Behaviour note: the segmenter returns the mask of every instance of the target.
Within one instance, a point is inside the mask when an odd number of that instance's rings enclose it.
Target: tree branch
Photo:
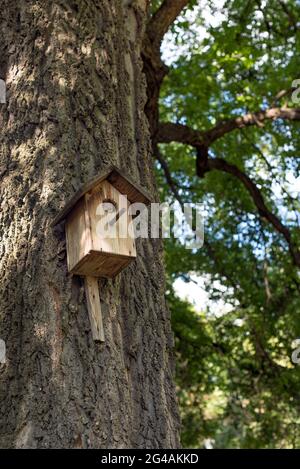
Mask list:
[[[240,287],[238,287],[235,281],[226,269],[226,267],[222,261],[222,260],[217,254],[212,244],[204,236],[204,248],[205,248],[209,258],[210,258],[218,275],[226,279],[228,283],[235,292],[236,296],[239,301],[241,306],[244,307],[241,300],[240,293]],[[176,183],[173,178],[170,170],[167,163],[157,148],[155,155],[161,166],[165,176],[166,181],[173,195],[175,200],[177,200],[181,208],[182,212],[184,211],[184,202],[179,194]],[[256,283],[256,279],[254,279],[254,283]]]
[[[156,147],[154,152],[156,158],[159,162],[163,170],[165,177],[166,181],[170,188],[172,193],[173,193],[174,197],[179,203],[182,210],[184,209],[184,203],[179,194],[177,186],[174,180],[173,179],[167,163],[163,158],[157,146]]]
[[[260,191],[254,182],[242,171],[237,167],[220,158],[209,158],[207,164],[207,171],[214,170],[219,170],[232,175],[240,180],[251,196],[254,203],[260,215],[264,218],[274,227],[276,231],[282,234],[286,240],[288,244],[291,255],[295,265],[300,266],[300,251],[294,246],[290,230],[281,222],[279,218],[270,211],[265,204],[264,199]]]
[[[161,6],[152,17],[148,23],[147,32],[149,38],[153,44],[155,48],[160,48],[160,46],[164,36],[168,30],[171,25],[175,20],[183,9],[189,2],[189,0],[164,0]]]
[[[245,127],[256,125],[262,128],[264,121],[280,119],[296,121],[300,121],[300,108],[274,107],[263,111],[259,111],[255,113],[249,113],[239,117],[220,122],[214,127],[206,131],[198,131],[185,125],[173,123],[160,123],[157,134],[156,139],[158,143],[169,143],[173,141],[191,145],[196,147],[202,145],[208,146],[225,135],[237,129],[241,129]]]
[[[157,147],[155,155],[161,166],[165,176],[166,181],[174,197],[178,202],[181,208],[182,212],[184,211],[184,202],[179,194],[176,183],[173,178],[170,170],[167,163],[162,156]],[[224,267],[220,261],[213,248],[206,238],[204,238],[204,247],[206,248],[208,255],[212,261],[215,266],[217,272],[222,276],[227,279],[233,289],[237,290],[236,284],[232,278],[225,272]]]
[[[274,227],[276,231],[283,235],[288,244],[293,261],[295,265],[300,266],[300,252],[293,242],[290,230],[281,222],[279,218],[270,211],[267,207],[260,191],[253,181],[242,171],[237,167],[220,158],[208,158],[208,149],[209,145],[226,134],[236,129],[241,129],[248,126],[255,125],[262,126],[265,120],[283,119],[290,120],[300,120],[300,108],[273,107],[266,110],[247,114],[243,116],[218,123],[216,126],[206,131],[197,131],[185,125],[172,123],[160,123],[156,137],[156,143],[168,143],[174,141],[193,146],[197,152],[197,176],[204,177],[205,173],[211,170],[220,170],[236,177],[241,181],[251,196],[256,207],[260,215],[264,218]]]
[[[160,88],[165,76],[168,72],[168,67],[162,62],[160,50],[161,43],[166,32],[185,6],[189,3],[189,0],[164,0],[161,6],[151,18],[147,26],[143,44],[142,56],[144,67],[143,71],[146,77],[147,85],[147,101],[145,107],[145,112],[149,122],[151,135],[154,139],[157,131],[159,119],[159,108],[158,104],[159,98]]]

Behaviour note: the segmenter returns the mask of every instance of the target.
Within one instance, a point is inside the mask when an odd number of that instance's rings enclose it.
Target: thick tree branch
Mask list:
[[[286,120],[300,120],[300,108],[282,108],[274,107],[276,108],[271,108],[264,111],[260,111],[255,113],[250,113],[243,116],[220,123],[208,132],[208,137],[211,142],[216,140],[226,134],[234,130],[254,125],[261,126],[265,120],[285,119]]]
[[[176,142],[186,144],[197,147],[203,144],[205,140],[205,132],[196,130],[188,126],[182,124],[167,122],[169,123],[160,122],[156,138],[157,143],[165,143]]]
[[[245,127],[256,125],[262,127],[265,120],[285,119],[284,120],[300,121],[300,108],[274,107],[263,111],[259,111],[255,113],[248,113],[246,115],[220,122],[214,127],[206,131],[198,131],[182,124],[168,123],[160,123],[156,139],[158,143],[168,143],[173,141],[191,145],[196,147],[202,145],[208,146],[218,139],[231,132],[237,129],[241,129]]]
[[[160,47],[162,41],[164,36],[168,30],[171,25],[175,20],[183,9],[189,2],[189,0],[165,0],[155,14],[153,15],[148,24],[147,31],[149,38],[155,47]]]

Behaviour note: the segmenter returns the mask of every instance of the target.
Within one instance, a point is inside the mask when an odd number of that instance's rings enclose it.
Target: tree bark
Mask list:
[[[144,110],[146,99],[146,83],[142,71],[141,50],[146,19],[146,0],[101,0],[19,1],[3,0],[1,7],[0,71],[7,84],[7,103],[1,105],[0,156],[0,273],[0,338],[6,341],[7,356],[5,364],[0,365],[1,388],[0,392],[1,408],[0,447],[47,448],[51,447],[78,448],[158,448],[178,446],[178,416],[173,379],[173,339],[164,294],[164,283],[161,240],[137,240],[138,259],[114,280],[99,280],[106,342],[102,344],[95,343],[92,338],[82,278],[67,273],[65,235],[62,223],[54,231],[50,224],[65,203],[81,185],[102,170],[105,164],[113,163],[127,171],[156,198],[156,192],[152,169],[150,138]]]

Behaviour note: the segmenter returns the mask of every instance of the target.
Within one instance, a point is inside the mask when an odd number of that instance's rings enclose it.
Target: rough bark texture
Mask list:
[[[1,388],[0,393],[1,407],[0,447],[119,447],[176,447],[178,443],[178,415],[172,376],[172,353],[173,343],[168,312],[165,305],[161,241],[141,240],[137,242],[138,259],[113,281],[100,280],[106,342],[98,345],[92,339],[82,279],[67,273],[64,227],[60,225],[54,232],[50,223],[60,209],[79,187],[110,162],[120,166],[155,196],[147,121],[144,114],[146,95],[140,52],[146,16],[146,0],[67,0],[19,1],[3,0],[1,6],[0,73],[5,77],[8,93],[7,103],[1,105],[0,170],[1,179],[0,198],[0,338],[7,342],[7,363],[0,365]]]

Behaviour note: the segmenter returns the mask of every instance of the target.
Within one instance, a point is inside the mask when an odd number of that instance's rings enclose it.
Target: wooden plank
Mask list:
[[[71,271],[78,262],[88,253],[91,248],[91,236],[89,228],[86,222],[86,213],[85,202],[82,198],[76,205],[73,210],[69,215],[67,219],[66,226],[67,253],[68,265],[68,270]]]
[[[111,184],[107,181],[103,181],[99,186],[87,194],[87,205],[89,214],[92,245],[92,249],[95,251],[110,253],[125,256],[136,257],[135,238],[128,235],[128,229],[132,220],[128,210],[128,200]],[[101,235],[97,229],[98,224],[104,225],[104,212],[98,210],[104,202],[109,202],[115,206],[115,210],[108,214],[108,219],[113,220],[109,227],[111,230]],[[121,214],[119,218],[116,217],[117,212]]]
[[[96,278],[87,276],[85,279],[85,287],[87,302],[89,316],[90,320],[93,339],[95,341],[103,342],[105,341],[103,325],[100,299],[98,282]]]
[[[138,202],[143,203],[147,206],[150,202],[150,197],[148,193],[138,184],[133,181],[132,178],[123,172],[124,171],[120,172],[117,168],[113,167],[107,179],[117,190],[123,194],[127,195],[128,200],[132,203]]]
[[[109,165],[102,173],[85,184],[75,194],[66,204],[65,206],[55,218],[52,223],[52,227],[56,225],[64,219],[79,200],[83,196],[101,182],[106,179],[123,194],[127,195],[128,199],[131,203],[140,202],[147,205],[152,201],[146,190],[132,180],[132,178],[125,174],[123,170],[122,171],[113,165]]]
[[[86,239],[87,244],[86,245],[85,253],[89,253],[92,249],[92,241],[91,226],[91,222],[88,208],[88,204],[87,195],[85,194],[83,203],[84,207],[85,226],[87,234]]]
[[[133,257],[123,256],[101,252],[91,251],[70,271],[75,275],[88,276],[109,278],[113,278],[133,261],[136,259]]]

